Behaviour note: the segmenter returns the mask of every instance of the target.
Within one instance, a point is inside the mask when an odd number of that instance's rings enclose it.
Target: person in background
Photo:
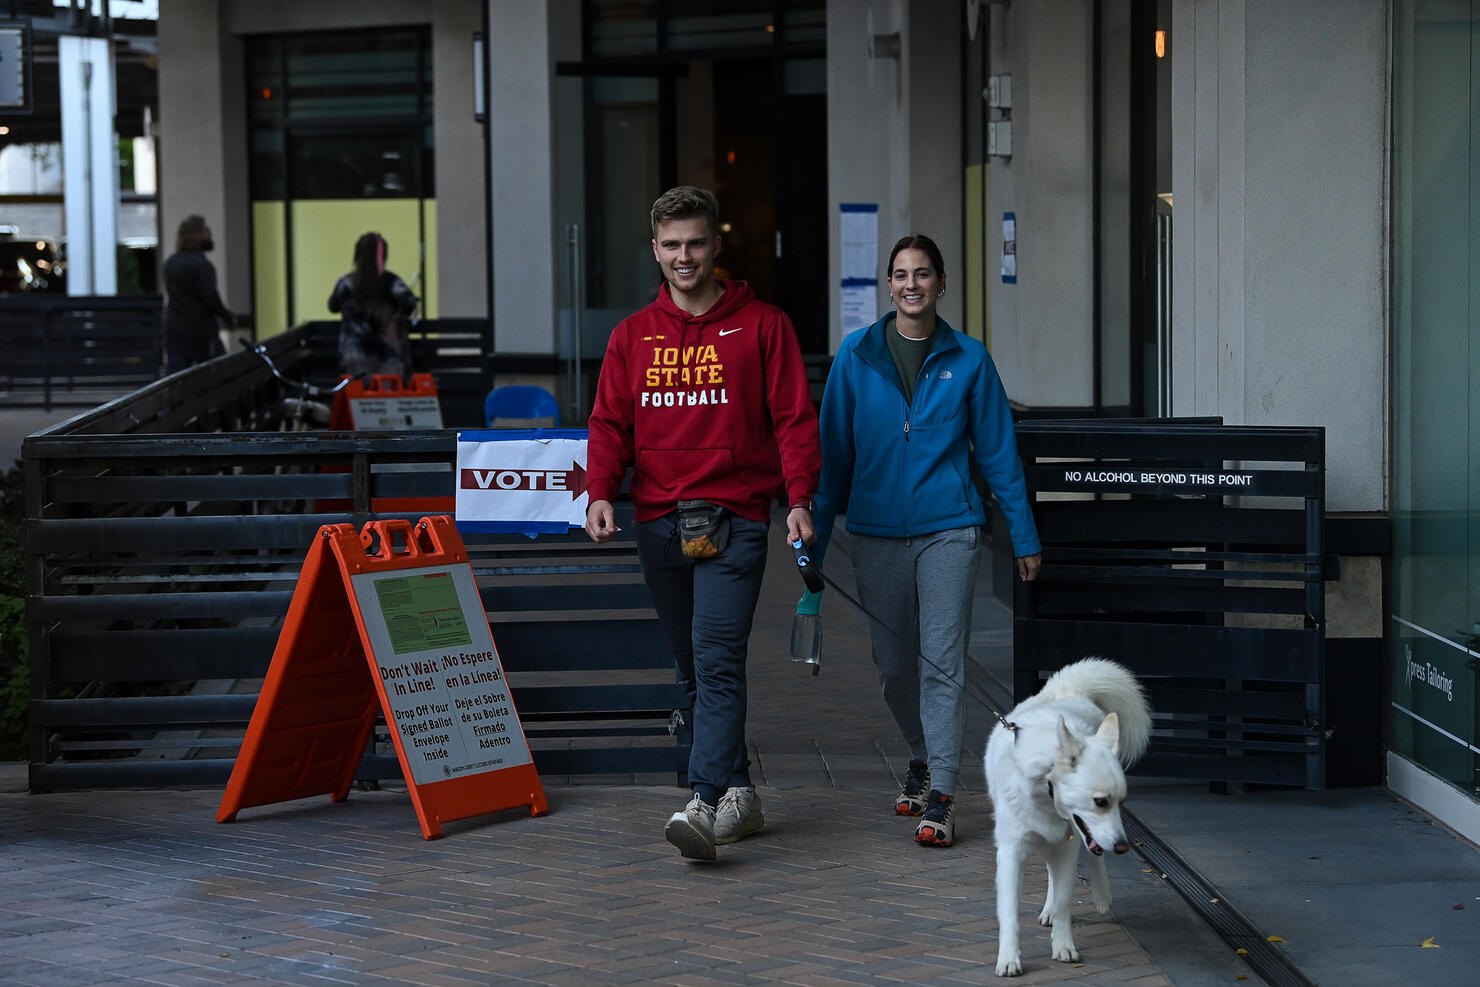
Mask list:
[[[665,192],[651,207],[652,247],[665,281],[656,300],[617,325],[609,338],[589,427],[586,530],[595,542],[609,541],[616,531],[613,504],[630,466],[639,561],[692,708],[693,745],[689,764],[690,800],[665,823],[665,838],[687,858],[715,859],[715,845],[735,842],[765,825],[761,806],[750,777],[744,734],[747,712],[746,651],[765,566],[773,497],[785,493],[787,541],[814,538],[810,508],[819,469],[817,420],[795,331],[784,312],[757,299],[745,281],[717,279],[713,270],[720,247],[717,199],[707,190],[684,186]]]
[[[339,340],[340,368],[343,374],[392,374],[405,376],[410,370],[407,334],[410,316],[419,301],[404,281],[386,268],[388,249],[385,239],[375,232],[367,232],[356,240],[353,253],[354,270],[338,278],[328,302],[329,311],[343,315]]]
[[[214,249],[212,231],[203,216],[191,214],[181,222],[177,230],[176,252],[167,259],[162,270],[166,299],[164,322],[166,361],[166,373],[174,373],[225,352],[218,331],[222,322],[234,329],[236,325],[235,315],[226,308],[218,292],[215,269],[205,255]]]
[[[883,696],[911,752],[906,779],[893,807],[896,814],[921,817],[913,837],[920,846],[951,846],[954,832],[953,807],[965,721],[965,657],[986,509],[972,477],[971,463],[978,467],[1006,516],[1020,579],[1034,580],[1039,572],[1041,547],[1030,507],[1009,404],[993,361],[983,343],[951,328],[936,312],[946,287],[943,257],[932,239],[916,233],[901,239],[891,251],[886,276],[895,310],[845,338],[830,369],[821,410],[822,469],[817,497],[817,539],[810,556],[817,565],[824,560],[837,514],[845,513],[859,597],[869,613],[872,650]]]

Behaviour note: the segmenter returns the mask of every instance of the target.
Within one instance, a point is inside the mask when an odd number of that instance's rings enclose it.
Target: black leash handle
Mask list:
[[[822,592],[824,588],[824,578],[820,570],[812,565],[807,549],[803,541],[799,538],[790,543],[793,550],[797,566],[808,591],[815,593]]]

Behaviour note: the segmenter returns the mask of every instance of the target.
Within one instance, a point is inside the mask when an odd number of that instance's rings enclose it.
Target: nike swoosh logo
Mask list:
[[[744,327],[718,331],[718,335],[722,337],[741,331]]]

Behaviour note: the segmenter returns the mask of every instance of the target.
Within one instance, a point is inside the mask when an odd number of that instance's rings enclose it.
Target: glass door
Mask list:
[[[1480,443],[1480,395],[1474,383],[1480,370],[1480,305],[1480,70],[1480,4],[1471,0],[1404,0],[1394,8],[1393,211],[1393,511],[1394,527],[1390,700],[1393,749],[1475,797],[1480,791],[1476,712],[1477,666],[1480,662]]]
[[[650,63],[617,67],[564,62],[558,66],[555,92],[556,114],[555,239],[557,253],[560,356],[566,367],[565,413],[571,421],[584,421],[594,397],[594,374],[579,370],[601,360],[610,333],[618,322],[655,299],[661,278],[652,255],[649,210],[657,195],[675,183],[677,134],[675,99],[687,71],[684,65]]]

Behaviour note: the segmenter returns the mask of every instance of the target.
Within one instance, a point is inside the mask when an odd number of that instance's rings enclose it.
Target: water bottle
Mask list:
[[[800,539],[791,543],[799,570],[808,590],[797,604],[790,640],[790,654],[793,659],[812,665],[812,675],[819,675],[822,641],[822,629],[819,610],[823,582],[819,570],[812,566],[803,543]]]

